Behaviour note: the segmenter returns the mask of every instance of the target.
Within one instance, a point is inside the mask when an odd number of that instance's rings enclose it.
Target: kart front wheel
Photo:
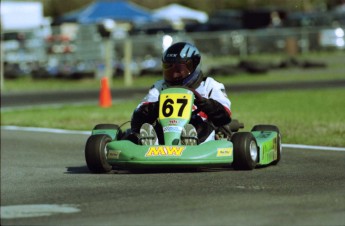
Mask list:
[[[112,140],[110,136],[104,134],[100,134],[98,135],[93,135],[89,137],[86,143],[85,152],[85,157],[87,165],[90,171],[94,173],[106,173],[111,171],[112,170],[112,166],[106,161],[107,157],[106,156],[107,153],[106,148],[107,143],[108,143]]]
[[[232,137],[231,140],[233,144],[234,154],[234,159],[233,166],[235,170],[251,170],[255,168],[259,158],[259,151],[255,137],[249,132],[237,132],[239,133],[235,133]]]

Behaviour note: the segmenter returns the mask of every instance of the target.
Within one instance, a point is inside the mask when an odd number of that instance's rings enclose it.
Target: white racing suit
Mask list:
[[[196,100],[192,108],[193,110],[192,116],[190,123],[196,128],[198,135],[199,143],[202,143],[206,141],[215,139],[215,127],[219,127],[230,123],[231,119],[231,103],[226,94],[224,85],[209,77],[205,77],[198,87],[195,90],[202,98],[201,102]],[[158,103],[160,91],[168,87],[163,80],[159,80],[151,87],[148,93],[137,107],[132,116],[131,128],[134,133],[139,133],[140,128],[143,123],[149,123],[154,125],[161,144],[163,137],[162,129],[154,123],[158,117]]]

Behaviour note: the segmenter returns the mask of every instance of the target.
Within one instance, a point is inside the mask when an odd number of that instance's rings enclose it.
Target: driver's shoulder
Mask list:
[[[220,87],[224,86],[224,85],[216,80],[212,77],[204,77],[202,84],[204,86],[206,87],[204,88],[212,89],[216,87]]]
[[[151,88],[152,89],[156,89],[160,91],[166,88],[166,85],[164,80],[159,80],[155,82]]]

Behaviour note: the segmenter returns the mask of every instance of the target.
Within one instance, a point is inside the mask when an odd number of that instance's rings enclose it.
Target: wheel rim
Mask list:
[[[251,141],[250,146],[250,155],[253,161],[256,161],[257,159],[258,153],[258,149],[256,144],[255,141]]]
[[[104,154],[106,160],[107,158],[107,145],[105,145],[104,150]]]

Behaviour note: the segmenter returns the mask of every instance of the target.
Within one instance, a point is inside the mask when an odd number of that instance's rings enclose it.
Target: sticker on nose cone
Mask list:
[[[218,148],[217,151],[217,157],[222,157],[231,156],[232,154],[232,148]]]

